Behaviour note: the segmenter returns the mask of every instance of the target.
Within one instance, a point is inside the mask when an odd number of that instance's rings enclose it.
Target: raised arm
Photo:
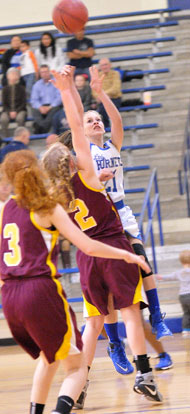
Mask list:
[[[71,66],[65,65],[61,74],[55,71],[51,71],[54,77],[53,83],[56,88],[60,91],[66,115],[69,124],[72,132],[73,147],[76,153],[77,157],[78,168],[84,172],[85,172],[85,176],[97,178],[94,169],[90,148],[89,142],[85,136],[84,132],[83,123],[83,118],[79,112],[78,107],[81,101],[79,102],[80,97],[76,89],[73,78],[73,70]]]
[[[99,75],[98,70],[96,66],[92,66],[90,69],[91,81],[90,85],[93,90],[94,90],[99,100],[103,104],[106,111],[111,121],[111,138],[112,142],[116,148],[120,151],[122,145],[123,139],[123,130],[122,119],[120,114],[118,110],[109,97],[104,91],[102,87],[102,83],[104,76],[103,74],[100,78]]]

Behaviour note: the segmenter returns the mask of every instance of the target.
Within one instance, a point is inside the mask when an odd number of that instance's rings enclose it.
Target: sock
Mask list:
[[[62,250],[60,251],[61,257],[63,268],[69,268],[71,267],[70,252],[71,251],[64,251]]]
[[[153,314],[157,311],[160,311],[160,307],[159,300],[157,292],[157,289],[156,288],[146,291],[147,298],[148,300],[150,313]]]
[[[135,357],[135,362],[137,371],[140,371],[142,374],[152,371],[151,367],[150,369],[149,359],[147,355],[148,354],[142,354],[144,355],[139,355]]]
[[[72,408],[74,404],[74,400],[68,396],[63,396],[65,395],[58,397],[57,403],[55,411],[56,411],[61,414],[68,414],[70,413]]]
[[[121,341],[118,334],[118,323],[116,322],[117,323],[108,324],[104,323],[105,330],[108,336],[110,342],[113,343],[113,342],[120,343]]]
[[[32,402],[30,404],[30,414],[42,414],[45,407],[45,404],[41,404]]]

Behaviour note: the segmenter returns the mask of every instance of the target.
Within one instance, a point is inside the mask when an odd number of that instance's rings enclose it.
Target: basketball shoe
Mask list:
[[[140,370],[137,373],[133,390],[137,393],[145,396],[148,400],[160,403],[161,401],[162,403],[163,398],[161,394],[158,390],[157,386],[154,380],[154,378],[152,374],[152,370],[147,373],[141,374]]]
[[[165,316],[165,314],[161,314],[160,310],[158,309],[154,313],[150,315],[150,322],[152,326],[152,333],[156,335],[156,339],[159,340],[160,340],[165,337],[172,336],[172,334],[171,332],[163,320]]]
[[[127,358],[125,352],[124,346],[122,342],[118,343],[116,342],[112,343],[110,341],[107,350],[108,354],[112,361],[117,372],[123,375],[127,375],[133,372],[134,370],[133,366]]]
[[[87,389],[89,385],[89,380],[87,380],[85,386],[84,386],[82,391],[79,397],[78,396],[78,400],[74,403],[73,409],[83,409],[85,400],[87,395]]]
[[[173,363],[171,358],[169,354],[165,352],[158,354],[158,358],[160,359],[159,363],[155,366],[155,370],[165,370],[169,369],[173,367]]]

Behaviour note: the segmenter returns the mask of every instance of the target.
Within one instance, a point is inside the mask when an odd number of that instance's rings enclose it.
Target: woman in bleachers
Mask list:
[[[55,70],[60,71],[65,63],[65,58],[61,48],[56,45],[56,41],[55,39],[50,32],[44,32],[41,37],[41,39],[40,44],[38,49],[36,49],[35,54],[38,64],[39,67],[44,64],[48,65],[50,69],[51,70]]]

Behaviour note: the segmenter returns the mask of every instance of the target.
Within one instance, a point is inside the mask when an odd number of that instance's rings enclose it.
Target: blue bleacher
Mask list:
[[[159,29],[163,27],[167,27],[174,26],[178,25],[178,21],[174,20],[170,21],[161,23],[157,22],[142,24],[137,24],[133,25],[131,24],[123,26],[121,25],[120,27],[114,26],[110,28],[111,27],[96,29],[89,29],[85,30],[85,35],[91,35],[107,33],[126,31],[136,30],[140,30],[152,28]],[[32,35],[34,36],[28,35],[23,36],[25,40],[34,41],[39,40],[41,39],[41,35]],[[59,38],[67,38],[72,36],[64,33],[55,33],[54,36],[56,39]],[[8,44],[10,41],[10,37],[0,40],[0,45],[4,44]]]
[[[129,106],[121,107],[119,111],[122,112],[127,112],[143,110],[146,111],[152,109],[157,109],[162,107],[162,104],[158,103],[154,104],[146,105],[144,105]]]
[[[155,86],[140,87],[136,88],[132,88],[122,89],[122,93],[124,94],[135,93],[148,91],[152,91],[165,90],[166,88],[166,86],[164,85],[153,85]]]
[[[129,17],[136,17],[148,15],[158,14],[162,16],[166,13],[168,13],[177,12],[181,10],[179,7],[169,7],[167,8],[163,8],[147,10],[134,12],[120,13],[114,14],[110,14],[98,16],[95,16],[89,17],[89,21],[103,20],[110,19]],[[4,26],[0,27],[0,30],[14,30],[26,28],[30,28],[54,25],[52,21],[47,21],[45,22],[31,23],[23,24],[8,26]]]
[[[131,60],[148,59],[159,58],[163,57],[172,56],[172,52],[170,51],[165,52],[151,53],[150,53],[134,55],[126,56],[124,56],[110,57],[110,61],[113,62],[127,61]],[[94,59],[93,62],[93,64],[97,64],[99,61],[99,59]]]

